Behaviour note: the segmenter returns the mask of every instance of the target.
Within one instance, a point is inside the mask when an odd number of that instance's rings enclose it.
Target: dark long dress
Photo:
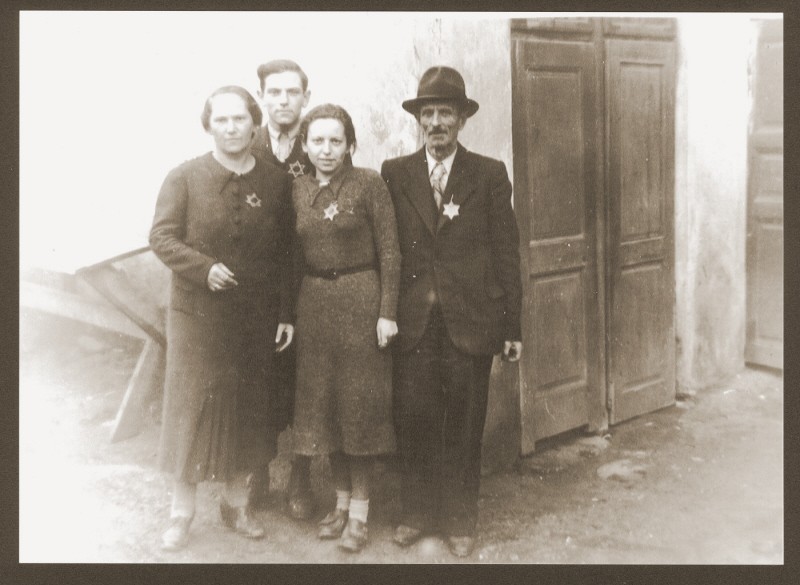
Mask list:
[[[167,329],[167,367],[159,460],[161,468],[186,481],[229,480],[234,472],[260,469],[273,455],[272,435],[287,423],[287,408],[279,387],[272,382],[276,330],[278,322],[292,322],[289,294],[290,244],[292,219],[288,179],[282,171],[258,161],[253,170],[241,176],[227,170],[209,154],[184,163],[169,173],[159,195],[149,241],[155,253],[173,271]],[[208,271],[215,262],[223,262],[233,273],[240,285],[228,291],[210,292],[206,282]]]
[[[393,207],[387,188],[377,172],[345,165],[327,186],[322,186],[310,174],[296,179],[293,186],[293,201],[296,217],[296,228],[304,262],[310,272],[374,265],[376,269],[359,271],[330,279],[307,274],[303,277],[298,300],[296,337],[298,362],[294,425],[294,451],[306,455],[324,454],[339,451],[352,455],[374,455],[393,452],[395,447],[391,400],[391,351],[378,349],[376,326],[379,317],[395,320],[400,260]],[[329,210],[335,201],[338,213]]]

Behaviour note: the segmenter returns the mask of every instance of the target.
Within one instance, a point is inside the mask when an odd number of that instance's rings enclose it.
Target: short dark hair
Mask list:
[[[352,119],[348,113],[343,107],[333,104],[322,104],[310,110],[303,119],[300,125],[298,132],[303,142],[306,142],[308,130],[312,122],[319,119],[332,119],[337,120],[343,124],[347,147],[352,146],[355,150],[356,144],[355,130]]]
[[[201,116],[201,122],[206,132],[210,129],[209,125],[212,111],[212,99],[218,95],[227,94],[235,94],[242,98],[251,117],[255,126],[260,128],[263,118],[263,114],[261,108],[252,95],[247,90],[240,86],[233,85],[229,85],[218,88],[206,100]]]
[[[257,69],[257,74],[259,78],[261,91],[264,91],[265,79],[270,75],[289,71],[298,73],[300,78],[303,91],[307,91],[308,81],[307,75],[297,63],[291,60],[284,59],[274,60],[259,65]]]

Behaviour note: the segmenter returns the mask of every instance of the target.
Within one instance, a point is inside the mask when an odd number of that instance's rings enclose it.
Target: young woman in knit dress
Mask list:
[[[397,332],[396,319],[400,258],[393,205],[387,187],[377,171],[353,167],[345,155],[355,149],[356,141],[352,120],[344,108],[326,103],[309,111],[300,128],[301,141],[316,171],[294,181],[292,195],[303,275],[297,305],[296,339],[298,352],[294,434],[294,452],[303,455],[329,454],[337,497],[336,508],[320,522],[320,539],[340,539],[339,548],[358,553],[366,544],[370,477],[375,456],[395,451],[391,401],[392,358],[388,346]]]

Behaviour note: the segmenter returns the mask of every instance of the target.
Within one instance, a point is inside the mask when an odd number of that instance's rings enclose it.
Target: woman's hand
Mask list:
[[[238,283],[234,278],[234,274],[222,263],[216,263],[210,268],[207,278],[207,282],[209,289],[213,292],[230,289],[238,285]]]
[[[293,325],[285,323],[279,323],[275,341],[276,345],[280,343],[285,334],[285,342],[276,348],[276,352],[280,353],[290,345],[293,339],[294,328]]]
[[[387,347],[392,340],[397,335],[398,329],[395,321],[383,318],[379,318],[376,326],[378,342],[378,346],[382,349]]]
[[[502,359],[505,361],[514,362],[519,361],[522,351],[522,345],[521,341],[508,341],[508,340],[504,342],[504,346],[502,355]]]

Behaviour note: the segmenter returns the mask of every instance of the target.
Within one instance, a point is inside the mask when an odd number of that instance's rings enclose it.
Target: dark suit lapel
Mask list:
[[[409,182],[408,187],[405,192],[431,234],[435,234],[435,226],[436,210],[429,178],[428,173],[427,159],[423,148],[408,159],[406,170],[409,176]]]
[[[451,202],[452,197],[452,203],[460,206],[468,199],[474,189],[475,181],[470,180],[474,170],[473,165],[470,165],[470,154],[463,146],[459,144],[452,166],[450,176],[447,182],[443,199],[443,205]],[[458,221],[458,215],[452,219],[440,212],[438,216],[437,231],[446,224],[452,221]]]

